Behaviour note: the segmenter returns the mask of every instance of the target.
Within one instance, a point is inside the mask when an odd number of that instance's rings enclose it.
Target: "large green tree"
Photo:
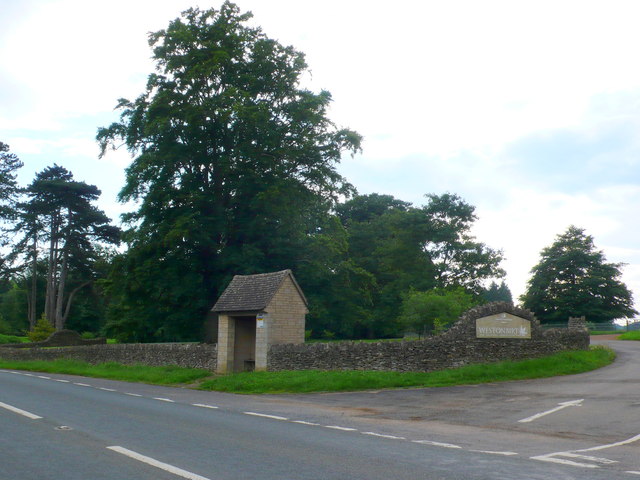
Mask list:
[[[355,197],[337,206],[336,211],[348,234],[349,257],[354,265],[371,274],[375,281],[371,289],[370,303],[364,310],[369,312],[366,329],[358,331],[358,335],[375,336],[398,335],[404,326],[399,322],[400,306],[410,290],[425,292],[435,288],[448,289],[460,287],[473,294],[480,294],[482,282],[504,274],[499,265],[502,259],[501,252],[494,250],[479,242],[469,232],[476,218],[473,207],[454,194],[426,195],[427,203],[419,208],[388,195],[372,194]]]
[[[27,199],[19,204],[19,221],[15,229],[22,236],[15,245],[14,257],[23,259],[24,269],[33,280],[31,287],[35,289],[38,266],[38,255],[41,250],[45,251],[46,265],[46,282],[44,306],[44,315],[59,330],[64,328],[73,300],[79,290],[91,284],[94,280],[92,266],[96,259],[96,244],[100,242],[107,243],[118,243],[119,229],[111,225],[108,216],[93,204],[99,197],[101,192],[97,187],[74,179],[72,173],[63,167],[55,165],[37,173],[35,179],[25,190]],[[33,289],[29,295],[29,318],[32,327],[36,316],[36,293]]]
[[[120,99],[121,120],[97,132],[102,153],[124,142],[134,157],[119,197],[124,202],[137,202],[137,210],[124,217],[130,227],[125,236],[129,250],[117,259],[108,289],[112,299],[110,330],[124,338],[141,340],[197,338],[205,313],[234,274],[253,273],[282,268],[296,268],[308,243],[317,232],[317,217],[325,215],[339,195],[348,195],[351,188],[335,169],[344,151],[356,152],[360,147],[361,136],[352,131],[336,127],[326,116],[332,97],[326,90],[316,94],[300,86],[300,79],[308,71],[303,54],[290,47],[285,47],[248,23],[251,13],[241,13],[233,3],[225,2],[219,10],[188,9],[166,29],[150,34],[149,40],[157,70],[148,77],[147,89],[135,100]]]
[[[533,267],[527,290],[521,299],[525,307],[533,311],[542,323],[559,323],[566,322],[570,316],[585,316],[588,321],[596,323],[607,323],[619,318],[628,318],[638,313],[633,307],[632,294],[620,278],[622,263],[608,263],[602,251],[596,249],[592,236],[586,234],[584,230],[571,225],[563,234],[557,236],[552,245],[542,250],[539,263]]]

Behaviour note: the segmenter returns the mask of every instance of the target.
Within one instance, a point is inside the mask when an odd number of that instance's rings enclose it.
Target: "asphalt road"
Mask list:
[[[142,385],[78,377],[0,370],[0,480],[93,479],[371,479],[627,479],[640,478],[640,383],[637,376],[640,347],[639,342],[609,342],[620,353],[616,364],[597,371],[568,377],[477,386],[333,394],[265,396],[244,396]]]

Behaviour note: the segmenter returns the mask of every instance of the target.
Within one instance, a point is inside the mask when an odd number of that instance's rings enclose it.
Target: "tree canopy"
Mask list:
[[[59,330],[64,328],[74,297],[79,290],[93,282],[93,265],[97,259],[96,250],[97,243],[117,243],[119,239],[119,229],[111,225],[108,216],[93,204],[99,197],[101,192],[97,187],[74,179],[72,173],[63,167],[55,165],[37,173],[35,178],[25,190],[26,200],[18,204],[18,222],[14,229],[20,235],[14,246],[13,258],[23,258],[23,269],[31,279],[29,298],[29,321],[32,327],[36,324],[38,258],[41,250],[45,250],[46,280],[44,307],[44,316]]]
[[[523,305],[534,312],[543,323],[559,323],[566,322],[570,316],[585,316],[588,321],[596,323],[607,323],[619,318],[631,317],[638,313],[633,307],[632,293],[620,279],[622,263],[607,263],[603,252],[596,249],[592,236],[586,234],[585,230],[571,225],[563,234],[557,236],[552,245],[542,250],[540,261],[532,270],[526,293],[522,297]]]
[[[123,141],[135,157],[127,171],[125,187],[120,192],[121,201],[138,201],[139,208],[125,217],[130,226],[125,236],[129,249],[119,260],[109,289],[115,301],[111,326],[123,335],[139,339],[196,338],[204,315],[233,274],[262,272],[297,265],[299,255],[318,222],[340,195],[348,195],[352,188],[335,169],[344,151],[356,152],[360,147],[361,137],[353,131],[335,126],[326,115],[332,96],[324,90],[317,94],[299,86],[301,77],[308,69],[303,54],[268,37],[258,28],[248,26],[249,13],[241,13],[236,5],[225,1],[219,10],[188,9],[165,29],[149,35],[157,72],[150,74],[146,90],[134,101],[120,99],[118,106],[122,113],[120,122],[99,130],[97,137],[103,153]]]

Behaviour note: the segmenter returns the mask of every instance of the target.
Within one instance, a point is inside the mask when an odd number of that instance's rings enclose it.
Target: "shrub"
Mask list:
[[[28,338],[33,342],[37,342],[46,340],[50,336],[55,332],[55,328],[48,320],[44,314],[37,322],[33,329],[27,334]]]

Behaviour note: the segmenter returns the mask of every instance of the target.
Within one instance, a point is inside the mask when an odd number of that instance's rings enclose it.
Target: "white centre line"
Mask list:
[[[171,403],[176,403],[172,400],[167,398],[157,397],[153,397],[153,399],[160,401]]]
[[[78,383],[74,382],[74,385],[86,387],[91,387],[91,385],[83,383]]]
[[[54,379],[54,381],[62,383],[72,383],[68,380],[60,379]]]
[[[579,400],[568,401],[559,403],[557,407],[554,408],[547,411],[536,414],[518,421],[520,423],[528,423],[542,417],[558,411],[564,409],[568,407],[577,406],[582,406],[583,399],[577,399]]]
[[[42,417],[29,412],[7,404],[0,402],[0,407],[10,411],[26,417],[34,420],[44,418]]]
[[[383,434],[372,432],[362,432],[363,435],[368,435],[382,438],[398,440],[406,440],[406,438],[404,437],[395,436],[391,435]]]
[[[295,420],[291,422],[294,423],[300,424],[304,425],[315,426],[320,426],[320,424],[306,421],[300,420]]]
[[[197,404],[191,404],[194,406],[204,408],[213,409],[217,409],[220,407],[211,405],[203,404],[199,404],[199,403]]]
[[[244,414],[254,416],[273,419],[277,420],[286,421],[288,420],[288,418],[280,416],[264,414],[253,412],[243,412]]]
[[[46,379],[50,380],[51,378],[47,376],[42,376],[38,375],[37,378]]]
[[[126,392],[124,394],[129,396],[138,397],[142,397],[142,395],[134,393],[130,393]]]
[[[345,431],[357,431],[357,429],[353,428],[337,426],[329,425],[324,427],[326,428],[338,430]]]
[[[142,455],[138,453],[119,446],[111,446],[106,448],[131,458],[176,475],[191,480],[210,480],[210,479],[163,462],[161,462],[150,457]]]
[[[99,387],[100,390],[112,392],[116,392],[116,390],[114,389],[102,387]]]
[[[456,449],[460,449],[463,447],[453,444],[440,442],[424,440],[417,440],[412,442],[415,443],[440,447]]]
[[[511,456],[518,455],[518,453],[517,452],[505,451],[496,451],[476,450],[469,450],[470,452],[479,453],[489,454],[507,456]]]

